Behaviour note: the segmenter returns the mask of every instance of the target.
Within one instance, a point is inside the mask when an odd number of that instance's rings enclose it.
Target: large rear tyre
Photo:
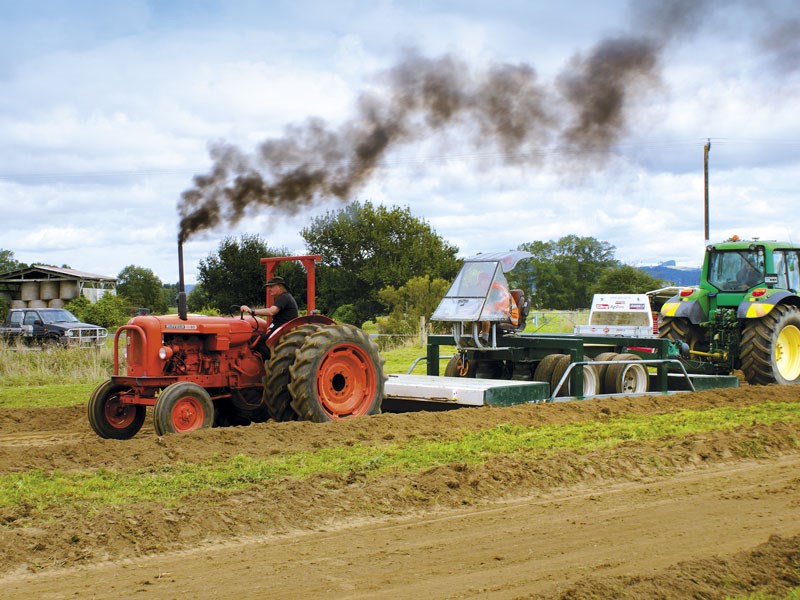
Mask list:
[[[120,400],[120,394],[130,389],[125,386],[113,384],[111,380],[107,380],[96,388],[91,395],[88,404],[88,419],[92,428],[101,438],[110,439],[130,439],[141,429],[146,415],[146,409],[144,405],[123,404]]]
[[[620,354],[613,359],[607,367],[604,376],[604,389],[606,393],[617,394],[626,394],[643,393],[648,391],[649,383],[649,377],[647,369],[645,365],[630,364],[615,364],[616,361],[641,360],[639,356],[634,354]]]
[[[284,334],[274,349],[266,368],[266,375],[264,379],[264,401],[271,418],[278,422],[297,420],[298,416],[291,406],[291,395],[288,388],[290,380],[290,367],[294,364],[297,351],[301,348],[309,334],[318,330],[321,325],[313,324],[305,324]]]
[[[364,331],[350,325],[340,324],[321,327],[318,331],[311,333],[297,353],[294,364],[290,368],[289,391],[292,397],[291,406],[301,419],[322,422],[380,413],[384,389],[383,359],[379,354],[377,346]]]
[[[795,384],[800,382],[800,311],[797,307],[778,304],[766,315],[759,319],[748,320],[744,327],[740,347],[741,368],[749,384]]]
[[[706,350],[708,346],[706,332],[702,327],[693,324],[687,318],[681,317],[662,317],[659,326],[659,338],[667,338],[679,342],[685,342],[688,346],[690,350]]]
[[[154,409],[154,424],[157,435],[162,436],[169,433],[184,433],[212,426],[214,421],[214,406],[209,394],[203,387],[191,382],[179,382],[170,385],[162,391],[157,400]]]

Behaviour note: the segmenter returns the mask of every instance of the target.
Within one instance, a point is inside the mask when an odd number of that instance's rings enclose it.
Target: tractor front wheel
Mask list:
[[[384,388],[383,360],[376,345],[363,330],[344,324],[325,326],[310,334],[297,352],[294,363],[290,368],[289,390],[292,398],[291,406],[301,419],[322,422],[342,419],[354,416],[380,414]]]
[[[179,382],[166,387],[159,396],[154,407],[154,424],[157,435],[162,436],[168,433],[183,433],[213,426],[214,419],[214,407],[210,396],[204,388],[192,382]]]
[[[88,404],[88,417],[91,427],[101,438],[110,439],[130,439],[141,429],[146,415],[146,409],[144,405],[123,404],[120,400],[120,394],[128,390],[127,387],[113,384],[111,380],[107,380],[96,388],[90,397]]]
[[[744,327],[740,347],[741,368],[749,384],[793,384],[800,383],[800,311],[797,307],[779,304],[762,318],[748,320]]]

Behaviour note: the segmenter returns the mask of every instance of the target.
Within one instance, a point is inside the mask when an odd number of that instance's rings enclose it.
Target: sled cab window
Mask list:
[[[764,260],[763,249],[758,248],[751,250],[740,250],[712,251],[709,264],[708,282],[721,291],[743,292],[764,281]]]

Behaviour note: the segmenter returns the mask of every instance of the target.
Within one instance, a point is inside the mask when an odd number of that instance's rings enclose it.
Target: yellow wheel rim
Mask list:
[[[793,381],[800,376],[800,329],[793,325],[789,325],[781,330],[776,341],[774,352],[775,364],[780,375],[787,381]]]

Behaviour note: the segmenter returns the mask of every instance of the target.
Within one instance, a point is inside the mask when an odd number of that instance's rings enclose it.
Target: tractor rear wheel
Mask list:
[[[623,393],[627,394],[648,392],[649,384],[649,377],[647,369],[645,365],[630,364],[615,364],[615,361],[642,360],[639,356],[634,354],[620,354],[612,360],[606,369],[604,377],[604,389],[606,393],[617,394]]]
[[[659,324],[659,337],[666,338],[679,342],[684,342],[688,345],[690,350],[705,350],[707,345],[706,332],[702,327],[693,324],[687,318],[681,317],[663,317]]]
[[[214,418],[214,407],[210,396],[204,388],[192,382],[178,382],[170,385],[163,390],[157,399],[154,409],[154,424],[157,435],[162,436],[168,433],[183,433],[213,426]]]
[[[91,395],[88,404],[88,417],[91,427],[101,438],[110,439],[130,439],[141,429],[146,415],[146,407],[142,405],[123,404],[120,400],[120,393],[128,391],[129,387],[113,384],[111,380],[107,380],[96,388]]]
[[[763,318],[748,320],[745,324],[740,345],[741,368],[749,384],[793,384],[800,383],[800,311],[797,307],[778,304]]]
[[[342,419],[354,416],[380,414],[384,388],[383,358],[379,354],[377,346],[363,330],[344,324],[323,326],[308,336],[296,355],[294,363],[290,368],[289,390],[292,398],[291,406],[301,419],[322,422]]]
[[[294,364],[297,351],[301,348],[309,334],[319,329],[321,325],[313,324],[306,324],[285,333],[273,350],[266,368],[266,375],[264,379],[264,399],[269,415],[278,422],[297,420],[298,416],[291,406],[292,398],[288,388],[290,380],[290,367]]]

